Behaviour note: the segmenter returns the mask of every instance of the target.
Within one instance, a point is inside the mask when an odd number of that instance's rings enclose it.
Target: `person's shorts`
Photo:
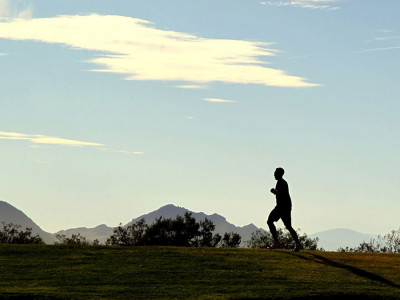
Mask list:
[[[286,228],[291,227],[291,209],[283,209],[276,207],[271,211],[270,215],[269,213],[268,221],[277,222],[281,218]]]

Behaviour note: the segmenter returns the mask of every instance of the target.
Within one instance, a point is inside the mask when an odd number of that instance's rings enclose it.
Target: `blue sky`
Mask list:
[[[377,234],[398,228],[400,167],[398,155],[400,149],[399,128],[400,26],[398,16],[400,4],[397,0],[381,2],[375,0],[253,1],[246,0],[192,1],[52,1],[48,0],[14,1],[0,0],[0,153],[1,157],[0,198],[25,211],[45,230],[52,232],[71,227],[92,227],[103,223],[114,226],[170,203],[206,213],[219,213],[236,225],[254,224],[266,228],[265,221],[275,202],[273,195],[267,191],[276,184],[272,174],[277,166],[285,168],[293,202],[293,224],[307,233],[341,227]]]

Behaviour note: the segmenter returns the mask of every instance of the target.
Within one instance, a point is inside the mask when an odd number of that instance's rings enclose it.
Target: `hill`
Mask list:
[[[320,232],[310,235],[311,238],[319,237],[318,246],[328,251],[337,251],[341,247],[345,248],[347,246],[351,248],[354,248],[358,246],[363,242],[369,242],[372,238],[376,238],[376,235],[362,233],[352,230],[344,228],[338,228],[336,229],[328,230]]]
[[[56,246],[18,245],[3,245],[0,249],[0,299],[185,299],[350,299],[397,299],[400,292],[400,260],[397,254],[338,253],[330,252],[304,251],[297,253],[280,250],[209,248],[159,247],[86,247],[76,248]]]
[[[21,225],[21,229],[25,230],[25,228],[32,228],[33,235],[39,234],[44,241],[49,244],[54,243],[55,239],[52,234],[44,231],[31,219],[24,213],[8,203],[0,200],[0,222],[5,222],[5,224],[12,223],[16,225]]]

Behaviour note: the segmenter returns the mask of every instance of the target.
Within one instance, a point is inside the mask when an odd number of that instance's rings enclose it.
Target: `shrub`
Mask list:
[[[238,248],[241,242],[241,237],[239,234],[230,232],[232,233],[225,233],[222,239],[221,243],[221,247]]]
[[[56,237],[59,241],[60,242],[55,242],[55,245],[59,245],[72,246],[72,247],[77,246],[86,246],[90,245],[88,241],[87,242],[86,237],[80,235],[80,233],[76,234],[72,234],[72,235],[70,238],[65,235],[63,235],[57,234]]]
[[[41,237],[37,234],[34,236],[32,236],[32,228],[26,228],[25,231],[21,230],[21,226],[10,223],[5,225],[5,222],[1,222],[0,235],[0,243],[3,244],[42,244],[44,243]]]

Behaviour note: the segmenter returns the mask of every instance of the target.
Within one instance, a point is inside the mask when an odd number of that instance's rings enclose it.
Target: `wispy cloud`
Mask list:
[[[93,147],[103,151],[118,153],[130,154],[137,155],[142,155],[145,153],[142,151],[116,150],[107,148],[105,144],[75,140],[67,139],[56,137],[43,135],[33,134],[29,134],[12,132],[8,132],[0,131],[0,140],[14,140],[27,141],[31,143],[31,148],[40,148],[41,145],[56,145],[61,146],[84,147]]]
[[[386,33],[391,33],[394,31],[391,29],[376,29],[375,32],[383,33],[388,34]]]
[[[372,52],[385,51],[396,50],[400,49],[400,46],[394,46],[390,47],[387,47],[375,48],[363,50],[358,51],[358,53],[365,53]]]
[[[374,31],[376,32],[380,32],[380,36],[375,37],[371,40],[367,42],[373,42],[373,46],[370,47],[372,48],[357,51],[357,53],[367,53],[374,52],[387,51],[396,50],[400,49],[400,45],[398,45],[398,40],[400,39],[400,35],[398,35],[394,34],[394,30],[388,29],[378,29]]]
[[[400,35],[396,35],[398,36],[385,36],[375,37],[374,40],[379,41],[387,41],[400,39]]]
[[[5,140],[23,140],[28,141],[34,144],[62,145],[63,146],[76,146],[80,147],[87,146],[95,146],[100,147],[105,145],[99,143],[87,142],[75,140],[65,139],[61,138],[42,135],[35,135],[19,133],[11,132],[6,132],[0,131],[0,139]]]
[[[115,152],[127,154],[142,155],[145,153],[143,152],[137,151],[133,151],[119,150],[120,151],[115,151]]]
[[[4,0],[0,0],[0,19],[19,18],[31,18],[33,15],[33,8],[31,3],[22,3],[21,1],[13,0],[15,1]]]
[[[334,3],[338,2],[338,0],[298,0],[296,1],[266,1],[260,2],[260,4],[265,5],[281,7],[282,6],[289,6],[318,10],[336,10],[340,9],[340,7]]]
[[[176,86],[177,88],[186,89],[204,89],[208,88],[207,86],[203,85],[180,85]]]
[[[7,22],[0,22],[0,38],[19,40],[30,40],[67,45],[74,48],[98,51],[107,53],[90,59],[90,63],[97,64],[98,68],[91,71],[125,74],[127,80],[151,80],[180,81],[201,84],[212,82],[223,82],[243,84],[257,84],[281,87],[314,87],[319,85],[308,82],[306,78],[290,75],[283,70],[266,67],[266,62],[260,58],[277,55],[278,51],[271,48],[272,43],[226,39],[209,39],[181,32],[164,30],[155,28],[151,22],[141,19],[119,16],[91,14],[93,15],[60,16],[52,18],[17,19]]]
[[[234,100],[230,100],[215,98],[204,98],[203,100],[208,102],[217,103],[233,103],[238,102]]]

